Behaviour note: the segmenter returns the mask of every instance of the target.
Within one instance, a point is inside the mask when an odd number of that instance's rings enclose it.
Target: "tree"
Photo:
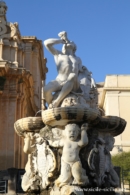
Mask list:
[[[112,157],[112,162],[114,166],[118,166],[121,167],[121,178],[123,179],[124,183],[124,184],[128,184],[129,183],[130,185],[130,152],[122,152],[117,154],[113,156]]]

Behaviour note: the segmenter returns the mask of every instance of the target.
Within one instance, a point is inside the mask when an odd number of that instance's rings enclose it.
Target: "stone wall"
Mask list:
[[[35,37],[29,36],[22,37],[19,28],[18,23],[7,22],[6,15],[7,7],[3,0],[0,4],[0,28],[2,29],[0,33],[0,125],[0,170],[4,170],[12,167],[19,168],[24,168],[27,158],[23,153],[23,141],[16,134],[14,130],[14,122],[19,119],[24,117],[31,116],[35,116],[36,112],[41,109],[41,91],[44,84],[45,76],[47,71],[46,64],[46,59],[44,59],[43,47],[42,42]]]
[[[116,138],[115,146],[116,145],[117,145],[113,151],[113,153],[117,153],[118,151],[117,149],[119,148],[118,146],[120,146],[120,148],[122,151],[128,151],[130,147],[130,143],[129,139],[130,135],[130,75],[107,75],[105,81],[105,83],[101,85],[100,83],[98,84],[99,100],[99,107],[105,111],[105,115],[113,115],[118,116],[125,119],[127,121],[127,125],[124,132],[120,135],[114,138]]]

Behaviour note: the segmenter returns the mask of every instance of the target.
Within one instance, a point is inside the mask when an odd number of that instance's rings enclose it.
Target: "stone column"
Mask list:
[[[41,109],[43,109],[44,111],[45,107],[45,102],[44,89],[45,82],[46,81],[42,80],[42,84],[41,93]]]
[[[21,139],[15,132],[14,145],[15,154],[14,157],[15,161],[14,164],[15,162],[14,166],[17,168],[20,168],[20,160],[21,162],[20,153],[20,149],[18,148],[22,147],[20,145],[20,139]],[[16,120],[20,119],[21,117],[22,119],[21,112],[21,98],[19,97],[17,97],[17,101],[16,105],[17,103],[16,112]]]
[[[39,56],[38,55],[38,50],[37,46],[34,46],[33,53],[33,62],[32,66],[33,66],[32,70],[32,74],[34,79],[34,96],[35,102],[38,108],[42,107],[41,106],[40,103],[41,105],[41,88],[40,90],[41,83],[39,83],[40,79],[39,80],[40,75],[39,72],[39,68],[38,64],[39,66],[38,59]]]
[[[0,128],[1,128],[0,141],[0,168],[1,170],[5,170],[7,168],[6,163],[8,159],[7,158],[7,139],[8,133],[7,135],[8,123],[8,106],[9,98],[7,93],[5,94],[6,93],[0,95],[0,125],[1,123]]]
[[[22,64],[21,62],[23,69],[25,65],[23,64],[25,64],[24,61],[25,59],[24,48],[21,52],[21,60]]]
[[[13,62],[18,68],[18,47],[17,42],[14,42],[15,54],[14,58],[14,62]]]
[[[0,60],[3,60],[3,39],[0,39]]]
[[[14,153],[15,155],[14,146],[14,137],[15,133],[14,129],[13,125],[14,127],[14,123],[16,120],[16,103],[17,93],[16,89],[17,91],[16,84],[16,78],[13,79],[11,76],[9,79],[9,92],[8,96],[9,94],[8,110],[8,119],[7,124],[8,122],[7,134],[7,138],[6,151],[8,159],[6,163],[6,166],[7,168],[14,167]]]
[[[20,66],[23,67],[23,61],[22,63],[23,59],[22,61],[23,56],[22,53],[23,53],[21,48],[19,52],[20,58],[19,56],[20,60]]]
[[[29,69],[31,73],[32,71],[32,43],[26,43],[25,48],[25,64],[24,65],[26,66],[24,66],[28,71]]]

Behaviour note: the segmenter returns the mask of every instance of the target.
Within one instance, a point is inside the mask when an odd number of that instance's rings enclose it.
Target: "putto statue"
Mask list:
[[[29,117],[21,119],[15,122],[15,129],[18,135],[23,137],[25,142],[24,148],[24,152],[28,154],[28,161],[25,168],[25,173],[22,180],[22,189],[28,193],[38,193],[42,195],[86,195],[90,188],[115,188],[119,186],[119,178],[112,164],[110,152],[112,150],[114,142],[114,137],[120,134],[124,131],[126,123],[124,119],[114,116],[102,116],[98,108],[97,101],[98,94],[97,93],[96,83],[92,77],[92,73],[83,65],[81,59],[75,55],[77,46],[74,42],[69,40],[65,31],[58,33],[59,38],[55,39],[48,39],[44,41],[45,47],[53,54],[58,73],[58,74],[55,80],[48,83],[44,88],[44,98],[48,104],[48,108],[42,110],[42,117]],[[56,44],[63,44],[62,51],[59,51],[53,47]]]
[[[78,125],[74,124],[67,124],[65,127],[65,137],[64,137],[59,141],[53,141],[55,142],[49,141],[49,144],[53,147],[61,147],[63,148],[61,160],[61,170],[59,178],[55,181],[56,185],[60,187],[65,185],[72,184],[76,184],[80,186],[88,184],[88,178],[86,175],[85,170],[83,170],[79,155],[79,152],[82,147],[88,144],[88,139],[86,131],[87,129],[87,125],[84,124],[80,129]],[[79,140],[79,136],[80,134],[80,138]]]

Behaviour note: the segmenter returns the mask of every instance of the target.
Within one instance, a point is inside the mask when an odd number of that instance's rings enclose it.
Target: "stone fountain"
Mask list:
[[[23,138],[25,143],[23,148],[24,152],[28,154],[28,161],[25,168],[25,173],[22,180],[22,188],[27,194],[58,195],[84,195],[90,193],[87,191],[96,189],[117,188],[119,185],[119,178],[112,164],[110,152],[112,150],[114,143],[114,137],[120,134],[124,131],[126,124],[125,120],[119,117],[113,116],[103,116],[103,115],[97,104],[98,99],[98,95],[95,81],[92,77],[92,73],[83,65],[81,60],[75,53],[77,48],[75,43],[69,40],[65,31],[58,33],[59,38],[55,39],[49,39],[44,41],[44,45],[54,57],[54,59],[57,69],[58,74],[55,80],[48,83],[44,88],[44,97],[48,106],[46,110],[46,105],[42,108],[41,117],[30,117],[19,119],[14,125],[16,133]],[[53,46],[57,44],[63,44],[62,51],[59,51]]]

